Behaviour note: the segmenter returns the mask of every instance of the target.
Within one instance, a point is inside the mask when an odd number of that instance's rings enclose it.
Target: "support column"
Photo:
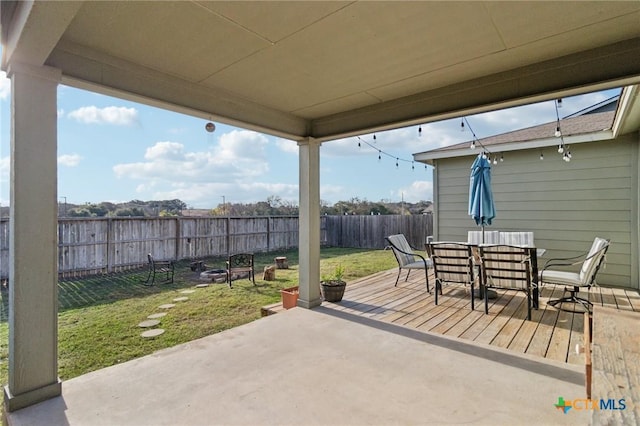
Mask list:
[[[321,305],[320,290],[320,182],[319,178],[320,158],[320,143],[312,138],[306,138],[305,140],[298,142],[299,150],[299,282],[299,290],[298,307],[312,308]]]
[[[58,270],[57,247],[57,88],[61,75],[59,70],[48,67],[40,67],[23,64],[11,64],[7,73],[12,83],[11,137],[9,289],[9,352],[8,385],[4,388],[5,408],[10,412],[59,395],[61,391],[61,384],[57,375],[57,278]]]

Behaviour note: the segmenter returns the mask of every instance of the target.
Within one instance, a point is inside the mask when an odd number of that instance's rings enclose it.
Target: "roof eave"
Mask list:
[[[553,137],[528,141],[512,142],[496,145],[492,145],[490,151],[493,154],[532,149],[536,149],[559,145],[562,142],[560,138]],[[471,149],[468,147],[451,150],[427,152],[412,154],[415,161],[434,166],[434,160],[477,155],[480,149]],[[610,140],[615,138],[614,132],[610,129],[600,131],[563,137],[564,145],[569,145],[592,142]]]

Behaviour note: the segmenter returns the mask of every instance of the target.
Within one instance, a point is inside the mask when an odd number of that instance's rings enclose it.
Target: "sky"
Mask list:
[[[213,133],[205,131],[206,120],[95,93],[60,85],[58,89],[58,200],[75,204],[115,202],[180,199],[190,208],[214,208],[222,203],[248,203],[262,201],[273,195],[298,205],[298,146],[292,141],[218,123]],[[379,133],[348,138],[322,143],[320,151],[321,199],[330,204],[356,197],[370,201],[415,202],[433,199],[432,168],[419,163],[411,164],[412,154],[474,139],[469,130],[462,132],[459,118],[421,125],[421,136],[417,125]],[[465,117],[478,139],[556,120],[553,100],[541,103]],[[11,87],[5,73],[0,71],[0,205],[9,205],[10,129]],[[562,117],[611,97],[621,90],[617,89],[563,99]]]

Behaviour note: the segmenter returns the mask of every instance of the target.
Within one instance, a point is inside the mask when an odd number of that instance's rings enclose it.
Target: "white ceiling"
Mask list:
[[[640,1],[629,2],[273,2],[135,1],[119,2],[5,2],[0,3],[4,70],[14,61],[61,68],[64,83],[294,139],[312,136],[323,140],[514,105],[640,81]]]

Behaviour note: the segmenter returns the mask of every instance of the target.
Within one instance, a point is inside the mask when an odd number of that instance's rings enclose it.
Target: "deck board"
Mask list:
[[[484,300],[475,299],[475,310],[471,311],[469,289],[459,285],[445,285],[437,306],[434,300],[435,280],[431,272],[429,278],[431,292],[427,293],[423,274],[412,273],[406,282],[404,272],[396,286],[397,268],[371,275],[348,283],[343,300],[338,303],[326,303],[322,305],[339,311],[401,326],[495,346],[522,353],[577,365],[584,364],[584,355],[576,353],[576,345],[584,342],[584,314],[565,312],[547,304],[548,300],[563,297],[564,287],[546,284],[541,289],[539,310],[532,309],[532,320],[527,320],[526,295],[522,292],[497,290],[497,298],[489,301],[489,315],[484,314]],[[636,291],[595,286],[591,288],[588,297],[595,305],[609,307],[624,311],[640,311],[640,294]],[[580,296],[587,298],[587,291],[581,291]]]

